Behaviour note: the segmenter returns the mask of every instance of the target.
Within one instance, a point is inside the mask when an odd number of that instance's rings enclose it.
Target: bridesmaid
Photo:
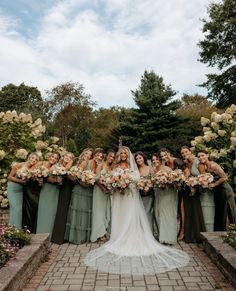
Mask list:
[[[16,226],[18,228],[22,228],[22,221],[23,201],[23,187],[27,182],[27,180],[18,178],[17,175],[17,171],[22,168],[24,167],[28,169],[29,170],[34,168],[37,164],[39,160],[39,156],[35,153],[33,153],[28,157],[27,162],[23,163],[17,163],[13,166],[12,167],[11,171],[8,177],[7,194],[7,195],[9,202],[9,224]]]
[[[184,239],[186,243],[196,243],[201,242],[200,232],[206,231],[201,204],[200,197],[200,193],[198,188],[193,196],[191,193],[191,189],[187,186],[182,189],[184,209]],[[186,167],[184,171],[186,177],[191,176],[197,176],[200,174],[198,168],[199,162],[197,158],[193,155],[191,151],[186,145],[181,148],[181,154],[186,163]]]
[[[154,222],[153,217],[153,209],[154,197],[154,193],[153,188],[148,191],[149,192],[141,191],[140,190],[140,195],[143,202],[144,207],[147,215],[151,230],[153,231]],[[151,168],[148,164],[147,157],[143,152],[140,151],[136,153],[134,157],[139,170],[140,176],[141,177],[149,179],[151,178]]]
[[[167,244],[177,244],[177,236],[178,230],[177,217],[178,197],[177,190],[169,186],[164,187],[166,188],[154,187],[155,197],[154,206],[154,210],[155,218],[157,222],[159,234],[159,242]],[[153,167],[152,170],[154,174],[161,170],[168,173],[172,170],[170,167],[162,165],[160,157],[156,153],[152,157],[152,163]]]
[[[37,215],[39,199],[41,188],[41,184],[37,181],[33,179],[29,179],[23,187],[23,208],[22,225],[23,227],[28,229],[31,233],[36,233],[37,219]],[[37,165],[36,163],[35,168]]]
[[[93,186],[80,182],[73,187],[72,195],[67,218],[67,222],[65,236],[65,240],[77,244],[81,244],[90,241],[91,231],[92,210],[93,202]],[[94,153],[94,158],[92,158],[92,154],[91,150],[87,150],[83,152],[79,158],[79,162],[83,160],[78,166],[83,170],[90,170],[95,173],[98,164],[102,161],[103,157],[103,149],[97,149]]]
[[[99,238],[102,242],[107,239],[107,234],[110,221],[110,216],[111,204],[110,195],[107,189],[101,183],[100,185],[99,181],[94,185],[93,196],[92,220],[92,226],[91,239],[90,237],[91,242],[96,242]],[[111,173],[113,169],[113,166],[115,158],[115,151],[109,150],[105,161],[97,167],[96,173],[98,177],[107,173]]]
[[[63,179],[63,183],[60,188],[56,215],[52,234],[51,241],[57,244],[62,244],[64,241],[65,230],[66,228],[67,214],[70,202],[72,190],[74,186],[74,184],[72,180],[67,176]],[[68,152],[60,159],[59,163],[68,170],[70,169],[73,163],[74,156],[72,153]]]
[[[162,161],[162,163],[169,167],[173,170],[178,169],[182,169],[184,163],[183,162],[181,159],[173,157],[169,150],[165,148],[163,148],[159,151],[159,155]],[[182,190],[178,191],[178,216],[180,223],[178,234],[178,239],[181,240],[183,239],[184,233],[184,208],[183,203]]]
[[[50,233],[50,240],[52,234],[57,208],[59,193],[59,185],[62,181],[62,177],[58,176],[59,177],[53,177],[49,176],[43,186],[40,193],[38,212],[37,224],[37,228],[36,233]],[[50,153],[48,156],[48,161],[44,163],[45,167],[50,171],[54,165],[58,163],[60,158],[59,153]]]
[[[231,213],[232,218],[234,225],[236,222],[236,209],[234,197],[234,193],[231,187],[227,181],[227,176],[223,170],[220,165],[215,162],[209,160],[208,155],[206,151],[202,150],[197,155],[200,163],[204,168],[205,171],[212,174],[215,179],[209,186],[213,191],[214,195],[215,208],[214,231],[225,231],[226,227],[227,213],[227,206],[229,206]]]

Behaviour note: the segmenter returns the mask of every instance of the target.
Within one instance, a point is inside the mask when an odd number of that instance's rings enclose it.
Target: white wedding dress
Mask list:
[[[169,270],[187,265],[189,261],[188,254],[180,250],[160,244],[155,239],[152,234],[146,214],[139,193],[134,183],[127,188],[124,195],[117,191],[113,194],[112,201],[112,223],[110,240],[100,247],[89,252],[85,258],[85,264],[100,271],[118,274],[151,274],[164,272]],[[133,156],[130,151],[130,167],[134,179],[138,179],[139,175]]]

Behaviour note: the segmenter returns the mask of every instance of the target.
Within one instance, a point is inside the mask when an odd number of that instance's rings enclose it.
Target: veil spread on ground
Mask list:
[[[100,271],[118,274],[152,274],[164,272],[176,268],[184,266],[189,263],[189,256],[183,251],[170,247],[165,246],[157,242],[153,236],[146,215],[139,193],[134,183],[125,190],[125,194],[120,194],[118,191],[113,194],[112,201],[112,211],[111,234],[109,241],[100,247],[89,252],[85,258],[85,264]],[[129,166],[134,180],[139,179],[139,172],[133,156],[129,149],[126,148],[129,154]]]

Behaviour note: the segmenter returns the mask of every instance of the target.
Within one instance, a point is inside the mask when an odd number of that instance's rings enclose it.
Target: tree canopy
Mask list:
[[[215,67],[220,73],[207,74],[207,81],[201,85],[208,89],[208,97],[217,103],[216,104],[219,108],[224,108],[231,104],[236,104],[236,62],[235,64],[236,56],[236,4],[235,0],[222,0],[221,2],[211,3],[208,8],[209,19],[203,19],[203,27],[204,39],[199,42],[200,52],[200,61],[207,64],[211,67]]]

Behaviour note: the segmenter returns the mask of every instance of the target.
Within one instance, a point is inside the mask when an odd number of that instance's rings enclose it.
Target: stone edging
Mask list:
[[[32,241],[31,245],[25,246],[17,252],[16,257],[9,260],[5,266],[0,269],[0,291],[19,291],[23,288],[26,283],[34,274],[42,262],[47,257],[49,250],[49,234],[36,234],[32,236]]]
[[[221,236],[226,234],[226,232],[202,232],[201,236],[203,240],[203,246],[205,251],[216,265],[222,272],[230,281],[235,288],[236,288],[236,250],[231,247],[231,246],[224,242]]]

